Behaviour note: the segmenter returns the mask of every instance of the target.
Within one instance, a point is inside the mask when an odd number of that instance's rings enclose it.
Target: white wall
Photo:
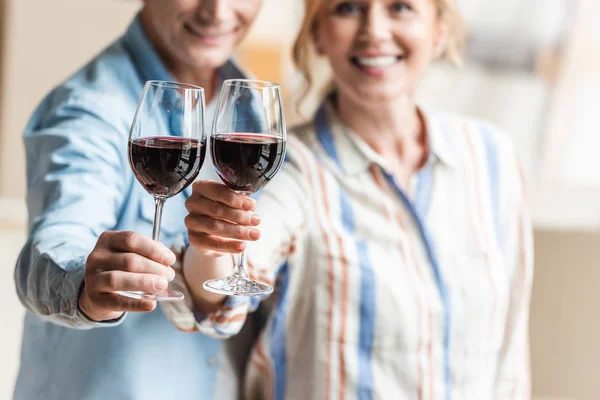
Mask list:
[[[25,191],[24,157],[21,139],[24,126],[35,106],[50,89],[63,80],[124,31],[141,3],[136,0],[5,0],[6,11],[2,18],[4,33],[2,55],[2,82],[0,120],[0,196],[23,198]]]

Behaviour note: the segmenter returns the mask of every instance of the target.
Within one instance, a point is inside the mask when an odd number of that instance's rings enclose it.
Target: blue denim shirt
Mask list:
[[[14,399],[78,399],[209,399],[217,396],[219,362],[222,358],[222,342],[200,335],[180,332],[170,324],[159,308],[152,313],[129,314],[112,323],[98,323],[90,320],[78,309],[78,298],[83,279],[86,258],[102,232],[108,230],[133,230],[150,236],[154,210],[153,199],[134,178],[127,161],[127,143],[129,130],[145,81],[150,79],[173,80],[161,62],[136,18],[125,34],[82,69],[50,93],[38,107],[26,128],[24,139],[26,148],[29,221],[29,236],[16,265],[15,278],[18,295],[28,311],[25,317],[20,369],[14,394]],[[185,201],[188,192],[169,199],[164,208],[161,240],[167,245],[184,231]],[[244,73],[229,61],[220,71],[222,79],[243,77]],[[213,120],[207,114],[207,124]]]

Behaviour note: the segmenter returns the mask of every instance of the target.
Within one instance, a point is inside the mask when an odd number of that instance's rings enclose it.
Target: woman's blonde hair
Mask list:
[[[314,77],[312,73],[313,53],[313,33],[315,26],[317,14],[322,4],[323,0],[305,0],[305,13],[301,27],[294,43],[292,54],[293,62],[303,77],[305,82],[305,89],[298,101],[298,108],[300,106],[314,86]],[[442,58],[457,67],[463,66],[463,53],[465,41],[465,32],[463,20],[460,12],[456,4],[456,0],[433,0],[438,10],[438,16],[442,22],[446,25],[447,33],[447,39]]]

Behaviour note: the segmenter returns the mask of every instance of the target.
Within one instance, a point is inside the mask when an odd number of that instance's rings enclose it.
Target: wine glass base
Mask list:
[[[139,291],[117,291],[116,293],[123,296],[136,299],[143,300],[149,300],[161,302],[169,302],[180,301],[184,299],[184,295],[180,292],[176,291],[166,290],[161,292],[153,293],[147,293]]]
[[[218,294],[238,296],[254,296],[267,295],[273,293],[273,287],[267,284],[246,278],[242,277],[231,276],[226,278],[217,280],[211,280],[204,282],[203,286],[205,290]]]

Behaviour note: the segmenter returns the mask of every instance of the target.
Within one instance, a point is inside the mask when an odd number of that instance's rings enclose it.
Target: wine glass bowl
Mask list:
[[[217,134],[211,135],[211,154],[216,172],[226,185],[235,191],[247,194],[252,194],[263,188],[278,171],[282,163],[285,152],[285,139],[269,134],[261,134],[242,133],[238,134]]]
[[[199,169],[203,163],[205,154],[204,144],[198,139],[192,138],[166,137],[143,137],[132,140],[129,144],[129,156],[131,167],[136,178],[152,196],[166,199],[179,193],[193,182],[198,174]]]

